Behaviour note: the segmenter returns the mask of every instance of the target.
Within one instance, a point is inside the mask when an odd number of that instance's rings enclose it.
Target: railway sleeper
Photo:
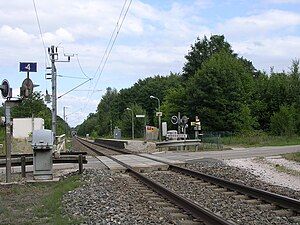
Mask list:
[[[293,215],[293,211],[288,209],[276,209],[278,210],[273,210],[274,213],[278,216],[292,216]]]
[[[263,203],[265,204],[261,204],[257,206],[258,208],[263,209],[276,209],[276,205],[271,204],[267,203]]]
[[[237,194],[239,195],[234,195],[233,198],[237,200],[250,200],[248,196],[247,195]]]
[[[258,199],[245,199],[244,202],[246,202],[248,204],[258,205],[262,203],[262,201]]]

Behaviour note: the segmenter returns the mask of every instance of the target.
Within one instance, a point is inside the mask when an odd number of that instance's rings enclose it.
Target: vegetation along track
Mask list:
[[[117,160],[110,155],[103,152],[105,151],[101,151],[98,155],[104,155],[109,158],[117,162],[126,168],[128,173],[135,178],[157,193],[164,198],[169,201],[161,204],[167,204],[166,206],[167,208],[171,201],[176,206],[175,210],[181,209],[181,212],[177,213],[180,218],[183,210],[186,215],[181,217],[184,220],[181,220],[182,224],[201,224],[214,225],[218,224],[223,225],[232,225],[233,223],[225,220],[219,216],[215,214],[195,203],[187,199],[164,187],[158,183],[135,171],[129,166],[118,160]],[[96,154],[98,150],[91,146],[91,142],[81,139],[77,138],[76,140],[84,146],[88,148]],[[150,197],[155,198],[154,194],[148,193]],[[162,197],[156,196],[157,200]],[[145,189],[141,188],[141,191],[145,191]],[[134,185],[139,185],[138,183]],[[194,218],[192,220],[191,216]]]

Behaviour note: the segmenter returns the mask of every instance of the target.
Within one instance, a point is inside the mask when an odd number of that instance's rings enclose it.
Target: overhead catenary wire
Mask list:
[[[90,92],[87,93],[87,97],[85,98],[89,99],[92,96],[95,91],[97,87],[97,85],[102,74],[109,57],[117,38],[125,19],[128,13],[132,0],[130,0],[128,6],[127,3],[128,0],[125,0],[120,13],[115,27],[112,33],[111,34],[109,41],[102,57],[93,77],[83,83],[79,85],[62,95],[57,98],[60,98],[65,95],[74,90],[80,86],[93,79],[97,76],[97,75],[100,70],[97,80],[93,89],[90,96],[89,97]],[[83,70],[78,58],[78,54],[77,57],[77,61],[82,73],[86,75]],[[82,108],[85,108],[86,104],[85,102],[85,106]],[[127,9],[126,7],[127,4]],[[124,12],[125,9],[125,14]]]
[[[131,4],[132,2],[132,0],[130,0],[124,15],[123,16],[120,26],[118,28],[118,22],[117,25],[118,29],[111,45],[108,53],[105,60],[100,72],[98,76],[97,80],[95,84],[94,89],[92,93],[93,95],[95,88],[96,90],[97,85],[102,74],[106,64],[111,52],[116,40],[119,33],[121,29],[128,12]],[[124,5],[126,4],[127,0],[126,0]]]
[[[71,89],[65,93],[61,95],[58,97],[56,98],[58,99],[73,91],[79,87],[92,80],[92,78],[91,78],[87,80],[82,83]]]
[[[56,75],[59,77],[67,78],[78,79],[82,79],[86,80],[87,79],[92,79],[88,77],[87,78],[74,76],[62,75]]]
[[[74,54],[76,55],[77,62],[82,73],[85,77],[90,78],[88,75],[87,77],[87,75],[84,71],[79,60],[78,54]]]
[[[103,55],[102,56],[99,64],[94,74],[92,79],[95,79],[96,75],[97,75],[102,65],[101,73],[100,71],[99,77],[100,77],[103,71],[104,67],[102,66],[105,56],[108,56],[109,56],[108,51],[110,52],[114,43],[116,39],[118,33],[120,29],[118,29],[121,19],[123,14],[126,15],[129,9],[132,0],[130,0],[130,4],[129,2],[126,12],[126,14],[124,14],[124,11],[128,0],[125,0],[119,15],[118,18],[117,22],[110,36],[110,38]],[[91,98],[91,97],[95,91],[94,91],[96,88],[96,84],[93,89],[92,91],[87,93],[86,98],[87,99]],[[125,18],[123,15],[122,25]],[[99,78],[97,78],[97,83],[99,82]],[[92,84],[91,82],[89,88],[91,88]],[[107,61],[108,57],[106,57],[106,60],[104,61]],[[115,32],[118,31],[117,33]],[[112,43],[113,40],[113,45]],[[110,51],[109,50],[110,48]],[[86,107],[86,104],[85,105]]]
[[[47,63],[49,63],[49,60],[48,55],[46,49],[47,49],[45,43],[43,36],[42,30],[41,27],[39,18],[36,5],[35,2],[35,0],[31,0],[33,1],[33,4],[35,12],[37,22],[39,30],[40,36],[43,46],[45,57],[45,67],[47,67]]]
[[[102,57],[98,66],[94,74],[93,78],[95,78],[95,77],[97,74],[103,62],[105,55],[106,55],[112,40],[119,25],[120,20],[122,15],[127,2],[127,0],[125,0],[120,13],[116,24],[114,29],[111,34],[109,41],[103,55],[102,56]]]

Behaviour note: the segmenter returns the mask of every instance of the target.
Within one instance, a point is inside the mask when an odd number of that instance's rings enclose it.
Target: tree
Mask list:
[[[129,108],[133,111],[131,112],[130,110],[126,110],[123,112],[123,116],[121,122],[120,127],[122,131],[123,136],[127,137],[131,137],[132,135],[132,112],[133,114],[134,126],[134,130],[135,138],[140,138],[144,136],[144,132],[145,126],[144,128],[145,123],[145,119],[147,119],[147,117],[145,118],[136,118],[136,115],[144,115],[147,113],[146,112],[142,107],[137,104],[131,104],[133,105],[129,105]]]
[[[103,136],[110,136],[111,132],[112,124],[117,125],[117,121],[119,120],[120,116],[120,114],[123,109],[120,109],[120,106],[117,104],[118,96],[119,95],[116,89],[111,89],[113,88],[108,87],[105,94],[102,98],[97,108],[97,122],[93,125],[97,127],[97,131],[98,135]]]
[[[286,135],[290,136],[296,133],[296,109],[292,106],[281,106],[279,111],[274,113],[271,118],[270,129],[271,127],[271,132],[276,135]]]
[[[205,35],[202,40],[198,37],[194,45],[191,46],[191,49],[185,57],[187,61],[184,66],[183,69],[183,76],[184,80],[186,80],[190,77],[194,75],[198,69],[201,69],[204,62],[209,59],[212,55],[221,51],[224,51],[235,56],[237,55],[232,53],[234,52],[233,51],[229,43],[225,41],[225,37],[222,35],[213,35],[208,39]]]
[[[204,129],[218,131],[237,131],[249,127],[249,121],[255,121],[248,118],[246,122],[243,118],[243,109],[250,100],[253,86],[253,76],[241,61],[226,51],[222,51],[215,54],[202,65],[202,69],[199,69],[194,76],[189,79],[186,86],[188,96],[190,100],[188,102],[188,109],[191,113],[190,116],[198,115],[202,120]],[[242,123],[248,122],[247,126]]]

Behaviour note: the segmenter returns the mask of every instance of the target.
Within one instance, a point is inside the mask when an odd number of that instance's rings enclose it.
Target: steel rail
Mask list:
[[[146,158],[169,165],[169,169],[176,172],[179,172],[186,175],[195,177],[217,185],[252,197],[257,198],[269,203],[274,203],[284,208],[290,209],[300,214],[300,200],[299,200],[278,194],[255,188],[224,179],[209,175],[199,172],[194,171],[174,165],[170,163],[165,162],[161,160],[152,158],[151,157],[139,155],[141,157]],[[139,154],[134,154],[137,155]]]
[[[95,142],[91,142],[86,140],[82,138],[76,137],[78,140],[81,140],[88,143],[99,146],[105,148],[116,151],[123,154],[133,154],[135,153],[129,150],[125,150],[115,147],[99,143]]]
[[[243,194],[249,196],[260,199],[266,202],[270,203],[274,203],[284,208],[290,209],[300,214],[300,200],[299,200],[278,194],[255,188],[220,178],[210,175],[195,171],[191,170],[168,163],[161,160],[145,156],[139,155],[142,157],[146,158],[169,165],[170,170],[184,174],[188,176],[192,176],[196,178],[201,179],[214,184]]]
[[[141,181],[146,185],[159,194],[166,198],[192,215],[201,222],[202,221],[208,225],[233,225],[233,223],[227,221],[210,211],[191,201],[186,199],[167,188],[166,188],[150,179],[140,173],[133,170],[133,168],[109,155],[105,156],[115,161],[126,168],[129,173]],[[84,144],[82,140],[77,139],[80,143],[95,152],[97,152],[97,150],[85,144]]]
[[[300,201],[289,197],[273,193],[259,189],[251,187],[245,185],[230,181],[210,175],[205,174],[177,166],[173,165],[169,165],[170,170],[177,172],[200,179],[204,180],[206,181],[217,185],[246,195],[260,199],[261,199],[269,203],[275,203],[281,207],[291,209],[299,213],[300,211]]]

